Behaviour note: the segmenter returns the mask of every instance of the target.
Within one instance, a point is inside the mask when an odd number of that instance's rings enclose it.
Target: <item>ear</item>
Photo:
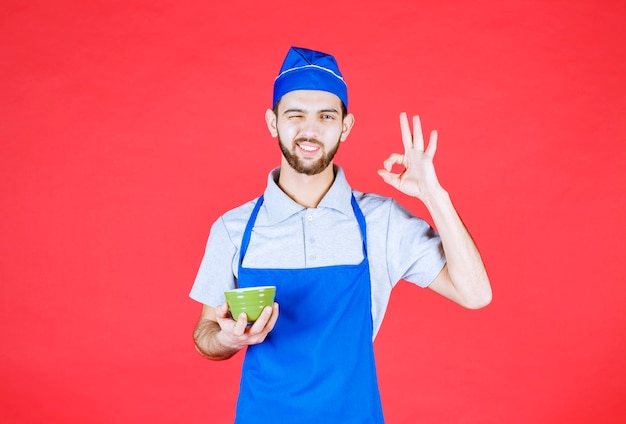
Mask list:
[[[355,120],[354,115],[351,114],[347,114],[342,123],[342,132],[340,138],[341,142],[345,141],[349,134],[354,124]]]
[[[277,118],[272,109],[267,109],[265,114],[265,118],[268,129],[270,133],[273,138],[276,138],[278,134],[276,125],[277,123]]]

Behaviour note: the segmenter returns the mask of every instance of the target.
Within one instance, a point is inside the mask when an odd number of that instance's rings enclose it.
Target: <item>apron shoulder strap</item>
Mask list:
[[[264,197],[262,194],[258,199],[256,204],[246,226],[243,236],[240,251],[239,266],[242,267],[243,259],[247,250],[250,241],[252,229],[261,206],[263,203]]]
[[[364,216],[355,198],[354,194],[352,194],[351,199],[351,203],[362,235],[363,245],[363,253],[365,258],[367,258],[367,249],[366,226],[366,221]]]

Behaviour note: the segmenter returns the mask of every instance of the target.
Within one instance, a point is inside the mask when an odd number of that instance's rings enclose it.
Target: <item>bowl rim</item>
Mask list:
[[[261,291],[273,289],[275,290],[277,286],[254,286],[256,287],[237,288],[235,289],[225,290],[224,293],[242,293],[254,291]]]

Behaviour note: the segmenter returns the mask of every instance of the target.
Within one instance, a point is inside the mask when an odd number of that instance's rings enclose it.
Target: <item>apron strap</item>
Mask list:
[[[352,194],[351,199],[351,204],[357,220],[362,235],[363,247],[363,252],[364,258],[368,258],[367,251],[366,225],[365,218],[355,198],[354,194]]]
[[[239,267],[241,267],[243,263],[243,259],[247,250],[250,240],[253,227],[257,216],[264,199],[262,194],[258,199],[248,222],[245,230],[243,236],[240,251]]]

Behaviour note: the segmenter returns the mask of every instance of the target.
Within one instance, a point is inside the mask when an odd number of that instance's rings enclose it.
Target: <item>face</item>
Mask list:
[[[340,99],[334,94],[322,91],[308,90],[299,90],[288,93],[282,97],[279,103],[276,116],[270,109],[266,114],[266,118],[270,132],[273,136],[278,138],[280,148],[283,154],[283,161],[297,172],[308,175],[316,175],[327,169],[332,162],[341,142],[345,140],[350,131],[354,118],[349,114],[342,118],[342,104]]]

